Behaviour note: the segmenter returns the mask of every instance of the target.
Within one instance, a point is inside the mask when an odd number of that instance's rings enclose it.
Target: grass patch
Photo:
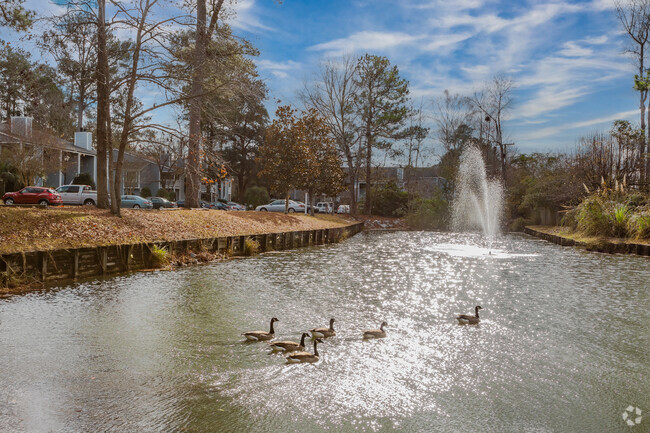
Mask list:
[[[161,268],[169,265],[170,261],[170,254],[168,250],[163,247],[158,247],[155,243],[151,251],[151,266],[155,268]]]
[[[251,256],[256,255],[259,253],[260,249],[260,243],[255,240],[251,238],[246,238],[244,243],[243,254],[245,256]]]

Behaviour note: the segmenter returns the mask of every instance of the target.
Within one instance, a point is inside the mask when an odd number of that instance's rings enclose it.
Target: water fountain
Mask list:
[[[482,231],[490,245],[499,231],[501,215],[503,208],[503,188],[501,182],[497,179],[488,179],[484,160],[481,151],[474,147],[469,147],[462,155],[456,181],[456,191],[453,203],[452,222],[452,229],[455,231],[474,230],[478,229]]]

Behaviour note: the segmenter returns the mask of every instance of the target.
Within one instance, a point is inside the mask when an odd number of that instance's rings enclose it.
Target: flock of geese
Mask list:
[[[307,332],[303,332],[299,343],[291,340],[271,341],[269,344],[273,353],[283,353],[286,357],[288,363],[314,363],[319,361],[319,355],[317,347],[317,343],[323,343],[323,339],[333,337],[337,334],[334,329],[335,318],[330,318],[329,327],[320,327],[311,329],[310,331],[313,342],[313,354],[305,350],[305,339],[311,335]],[[270,320],[270,328],[268,332],[264,331],[252,331],[241,333],[248,341],[270,341],[275,337],[274,330],[274,323],[280,321],[275,317]],[[458,315],[456,318],[460,325],[475,325],[480,323],[479,312],[482,308],[481,306],[475,306],[475,315]],[[381,324],[379,329],[370,329],[362,331],[363,339],[368,339],[383,338],[387,336],[384,327],[388,325],[385,321]]]

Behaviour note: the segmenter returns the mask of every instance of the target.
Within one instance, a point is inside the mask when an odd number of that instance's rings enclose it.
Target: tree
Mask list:
[[[397,66],[392,66],[387,58],[367,54],[358,60],[356,83],[359,89],[355,101],[356,108],[360,116],[365,148],[366,184],[365,213],[372,214],[372,157],[373,147],[386,151],[390,148],[391,140],[398,136],[408,114],[408,109],[406,105],[408,94],[408,82],[400,77]]]
[[[0,4],[0,27],[7,26],[19,31],[25,31],[31,27],[34,15],[35,15],[33,11],[26,10],[22,5],[26,0],[3,0]]]
[[[264,134],[268,121],[268,114],[264,104],[267,90],[265,84],[260,80],[253,80],[240,92],[236,92],[229,98],[216,104],[221,107],[219,116],[212,116],[204,122],[208,130],[208,147],[212,141],[219,146],[221,155],[230,169],[230,173],[237,179],[237,201],[242,201],[249,184],[254,178],[258,167],[257,160],[260,145],[264,139]]]
[[[301,96],[307,106],[315,108],[327,123],[340,153],[344,157],[347,164],[347,174],[349,186],[351,213],[357,213],[357,202],[356,189],[361,161],[363,160],[359,120],[360,121],[359,113],[355,108],[355,103],[359,90],[356,79],[357,67],[356,61],[350,57],[345,57],[339,60],[333,60],[321,64],[318,81],[310,87],[305,87]]]
[[[200,183],[200,163],[202,139],[201,124],[201,95],[203,92],[203,83],[205,74],[206,48],[207,44],[206,25],[207,13],[205,0],[196,0],[197,11],[193,74],[191,86],[191,97],[189,115],[189,125],[188,156],[186,166],[187,194],[186,201],[188,207],[198,207]]]
[[[260,156],[259,161],[264,165],[258,176],[266,176],[270,182],[271,191],[285,196],[285,213],[288,213],[289,195],[291,190],[297,186],[307,170],[304,163],[309,154],[296,135],[296,111],[289,106],[280,106],[276,111],[276,118],[266,131],[265,140],[260,149]]]
[[[49,130],[56,136],[65,137],[71,134],[71,106],[65,99],[64,93],[56,71],[47,65],[31,62],[29,53],[23,50],[14,48],[7,44],[0,43],[0,106],[6,120],[10,120],[11,116],[21,115],[32,116],[38,125]]]
[[[463,97],[458,94],[452,94],[446,89],[442,96],[435,98],[433,102],[435,130],[436,137],[445,152],[456,149],[463,144],[457,141],[458,136],[457,132],[461,126],[469,124],[471,115],[467,108],[467,98]]]
[[[483,89],[474,93],[469,102],[474,109],[478,111],[488,124],[487,138],[497,146],[500,152],[501,172],[502,178],[506,180],[507,145],[504,141],[503,136],[503,122],[512,106],[512,92],[514,85],[513,80],[505,76],[497,75],[489,82],[484,85]]]
[[[627,1],[616,0],[614,3],[617,16],[623,29],[630,39],[630,44],[626,51],[632,55],[638,68],[638,74],[635,75],[635,89],[639,91],[640,127],[644,132],[643,139],[638,143],[640,155],[644,155],[646,151],[646,145],[647,141],[645,137],[648,132],[646,129],[646,104],[648,93],[650,89],[650,82],[645,64],[645,52],[650,36],[650,0],[625,0]],[[641,167],[643,180],[647,181],[646,177],[650,169],[650,159],[646,158],[646,162]],[[647,114],[648,117],[648,124],[650,124],[650,109]]]
[[[422,146],[429,134],[430,129],[424,126],[425,116],[423,110],[422,102],[417,109],[413,106],[409,107],[408,126],[402,133],[404,139],[407,152],[407,167],[418,167],[420,153],[423,151]]]
[[[98,12],[96,17],[97,27],[97,60],[95,73],[97,100],[97,127],[96,131],[97,161],[97,207],[106,210],[109,206],[109,183],[108,175],[112,173],[113,152],[111,143],[110,104],[110,77],[107,26],[105,13],[106,9],[106,0],[98,0]]]
[[[44,32],[39,42],[40,49],[50,53],[56,61],[58,72],[66,78],[70,87],[69,92],[70,98],[76,102],[77,118],[77,131],[83,130],[84,122],[84,113],[94,101],[95,73],[97,66],[97,29],[92,16],[84,9],[72,9],[68,13],[51,19],[52,27]]]
[[[325,120],[321,117],[316,109],[309,109],[293,125],[293,136],[299,149],[304,153],[301,169],[294,175],[298,178],[297,187],[308,192],[310,203],[310,213],[314,215],[315,196],[322,194],[332,197],[338,194],[344,187],[343,180],[344,176],[336,146],[330,130]]]

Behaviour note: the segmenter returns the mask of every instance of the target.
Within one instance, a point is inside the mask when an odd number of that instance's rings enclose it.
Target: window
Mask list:
[[[70,193],[78,193],[80,188],[79,186],[69,186],[67,192]]]
[[[58,187],[58,192],[61,193],[67,193],[69,188],[68,186],[63,186],[59,188]]]

